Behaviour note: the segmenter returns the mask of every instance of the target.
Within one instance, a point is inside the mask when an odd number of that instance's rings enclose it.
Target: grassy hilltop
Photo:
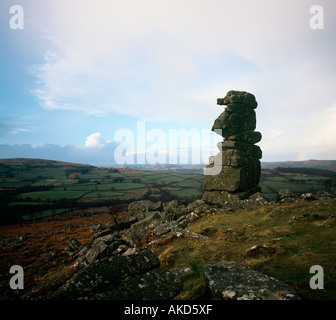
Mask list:
[[[73,275],[73,267],[76,257],[65,252],[70,236],[87,245],[99,225],[114,222],[108,210],[116,204],[123,208],[119,218],[128,218],[127,206],[130,201],[147,198],[153,201],[169,201],[173,199],[192,201],[202,196],[202,174],[187,174],[182,172],[142,171],[118,168],[98,168],[90,166],[30,159],[17,159],[8,161],[0,161],[0,172],[1,220],[8,225],[0,225],[1,268],[0,273],[0,298],[4,298],[8,282],[8,267],[18,263],[25,268],[25,288],[29,289],[38,285],[44,286],[46,295],[52,292],[54,284]],[[336,231],[336,200],[330,197],[304,198],[299,197],[291,201],[283,203],[272,203],[245,208],[233,207],[229,209],[215,208],[202,213],[186,229],[209,238],[201,240],[187,239],[168,232],[160,243],[149,245],[151,249],[158,255],[162,268],[170,269],[174,267],[188,265],[195,273],[184,278],[184,290],[175,298],[180,299],[198,299],[210,298],[204,283],[203,268],[207,262],[223,260],[237,261],[287,283],[296,290],[302,299],[336,299]],[[263,193],[269,200],[276,199],[277,190],[287,188],[298,194],[325,190],[326,180],[335,181],[335,172],[318,169],[304,169],[276,168],[263,170],[260,183]],[[322,265],[325,273],[325,290],[312,290],[309,286],[310,275],[309,270],[312,265]],[[140,244],[140,248],[146,248],[150,242],[159,238],[150,231]]]

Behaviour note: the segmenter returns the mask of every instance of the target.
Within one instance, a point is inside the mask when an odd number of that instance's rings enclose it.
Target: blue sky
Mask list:
[[[216,105],[216,99],[232,89],[252,92],[258,101],[257,116],[257,128],[264,137],[259,144],[263,151],[263,161],[319,159],[336,159],[336,3],[332,0],[317,1],[323,11],[323,29],[312,29],[310,23],[314,15],[309,9],[317,2],[308,0],[240,0],[236,1],[220,0],[144,0],[140,1],[90,0],[32,0],[18,1],[2,0],[0,4],[0,158],[39,156],[52,159],[108,165],[118,131],[125,130],[133,132],[136,144],[138,123],[145,123],[146,133],[158,130],[166,135],[166,143],[161,146],[169,149],[169,131],[176,129],[197,130],[202,137],[202,130],[209,130],[223,108]],[[199,148],[207,155],[216,152],[215,144],[218,139],[214,133],[211,139],[184,141],[180,146],[185,152]],[[24,29],[11,30],[9,22],[12,16],[9,12],[12,5],[21,5],[24,11]],[[145,134],[143,146],[134,147],[134,152],[152,152],[153,141],[147,141]]]

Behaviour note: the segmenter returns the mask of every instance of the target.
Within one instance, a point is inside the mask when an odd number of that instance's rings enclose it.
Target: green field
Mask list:
[[[77,206],[103,205],[145,199],[156,201],[169,201],[175,199],[180,199],[191,201],[202,197],[203,174],[166,171],[140,171],[110,168],[101,168],[72,164],[66,165],[44,160],[26,161],[20,163],[0,163],[0,200],[1,210],[0,219],[2,213],[32,219],[46,215],[54,214]],[[283,171],[276,169],[262,170],[260,182],[263,195],[270,200],[276,200],[278,190],[287,188],[296,193],[312,192],[324,189],[325,181],[328,177],[327,170],[316,172],[310,170],[308,174]]]
[[[46,201],[49,199],[50,201],[62,199],[66,198],[69,199],[77,199],[81,197],[85,192],[81,191],[57,191],[54,190],[50,191],[43,191],[35,192],[23,193],[18,196],[18,198],[23,200],[29,198],[33,200],[31,201],[35,201],[39,199],[42,201]]]

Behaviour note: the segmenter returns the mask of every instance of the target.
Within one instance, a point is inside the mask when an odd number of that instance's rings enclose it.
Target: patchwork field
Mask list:
[[[175,199],[191,201],[201,197],[203,192],[202,188],[203,178],[202,171],[190,173],[190,169],[184,167],[185,173],[181,167],[178,172],[174,171],[145,171],[120,168],[100,168],[86,165],[34,159],[10,159],[0,161],[0,223],[14,223],[66,212],[77,209],[104,206],[113,204],[124,203],[141,199],[149,199],[155,201],[169,201]],[[276,200],[278,190],[287,188],[296,193],[314,192],[325,189],[326,180],[335,181],[336,173],[328,170],[314,169],[295,169],[277,168],[262,170],[260,184],[264,196],[270,200]]]

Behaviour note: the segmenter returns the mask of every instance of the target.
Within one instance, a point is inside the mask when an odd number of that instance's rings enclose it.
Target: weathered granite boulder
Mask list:
[[[247,92],[241,91],[230,90],[225,97],[226,98],[218,98],[217,100],[217,104],[220,105],[238,104],[242,104],[251,108],[255,109],[258,105],[254,95]]]
[[[218,143],[217,146],[220,151],[223,151],[229,149],[233,149],[243,151],[247,156],[252,158],[261,159],[262,157],[262,152],[259,146],[250,144],[245,142],[238,141],[232,140],[225,140],[223,141]]]
[[[261,140],[262,136],[260,132],[254,131],[243,131],[243,132],[233,135],[227,137],[227,140],[237,141],[240,142],[244,142],[249,144],[253,144],[257,143]]]
[[[145,250],[133,254],[117,256],[107,257],[97,261],[80,270],[73,276],[60,288],[52,296],[53,299],[74,299],[92,295],[101,289],[110,287],[114,288],[115,284],[121,280],[124,275],[133,275],[140,274],[159,267],[159,261],[156,255],[150,250]]]
[[[154,211],[160,211],[162,207],[160,203],[156,203],[149,200],[138,200],[140,201],[135,201],[130,203],[128,207],[128,212],[129,212],[131,216],[135,216],[138,220],[144,219],[146,217],[146,213]]]
[[[115,222],[112,226],[111,224],[110,230],[113,231],[120,231],[128,228],[133,224],[137,222],[138,222],[138,218],[136,216],[132,216],[126,219],[120,220],[118,220],[116,224]]]
[[[101,238],[107,235],[111,235],[115,234],[115,231],[110,229],[105,229],[105,230],[98,232],[93,235],[90,240],[90,243],[93,243],[96,239]]]
[[[221,191],[216,190],[214,191],[205,191],[202,198],[205,201],[210,203],[223,204],[237,205],[241,204],[241,200],[246,199],[253,195],[254,193],[258,193],[262,190],[261,189],[260,187],[256,187],[256,188],[241,192],[237,192]]]
[[[80,251],[78,259],[76,264],[80,269],[91,264],[96,261],[106,257],[114,255],[115,251],[122,245],[128,246],[129,244],[117,234],[113,233],[114,234],[107,234],[100,237],[96,237],[91,243],[91,244],[85,247]]]
[[[193,212],[197,209],[205,205],[205,202],[202,200],[198,199],[194,201],[193,202],[188,204],[187,207],[187,212],[189,213]]]
[[[164,205],[163,210],[163,221],[168,222],[166,221],[171,221],[176,220],[182,216],[187,214],[188,213],[187,208],[181,201],[177,200],[173,200]]]
[[[209,191],[215,191],[217,190],[233,192],[240,192],[249,190],[257,187],[259,183],[261,170],[260,161],[254,160],[247,165],[239,167],[234,166],[223,166],[221,172],[217,175],[205,177],[203,184],[204,190]]]
[[[204,274],[206,282],[212,296],[217,299],[232,300],[300,300],[296,292],[286,284],[273,278],[248,268],[238,263],[229,261],[221,261],[209,263],[204,266]]]
[[[221,130],[221,135],[225,138],[231,135],[237,134],[246,131],[251,131],[255,130],[256,126],[256,115],[255,111],[247,107],[238,105],[229,105],[225,110],[215,121],[212,127],[212,131]]]
[[[277,201],[282,202],[290,202],[299,197],[290,190],[288,189],[279,189],[277,193]]]
[[[159,225],[154,229],[154,233],[156,236],[160,236],[168,233],[172,230],[177,227],[178,223],[175,221],[168,221],[170,222],[166,222]]]
[[[114,285],[112,290],[104,290],[103,292],[95,294],[93,298],[96,300],[172,300],[182,289],[182,283],[179,277],[172,272],[160,269],[155,269],[148,272],[138,275],[129,276]]]
[[[142,238],[146,235],[148,230],[151,230],[162,223],[162,213],[159,211],[155,211],[147,214],[147,216],[143,219],[133,224],[127,232],[123,233],[123,236],[133,245],[137,245]]]
[[[83,246],[78,240],[71,237],[69,238],[68,238],[66,242],[67,242],[68,246],[65,250],[67,251],[74,252],[81,250],[83,247]]]
[[[194,271],[188,266],[181,266],[168,270],[172,273],[177,276],[181,278],[184,277],[194,275]]]
[[[196,233],[180,228],[177,227],[177,228],[172,229],[173,234],[177,237],[182,237],[189,238],[193,239],[202,240],[208,239],[209,238],[200,234]]]

